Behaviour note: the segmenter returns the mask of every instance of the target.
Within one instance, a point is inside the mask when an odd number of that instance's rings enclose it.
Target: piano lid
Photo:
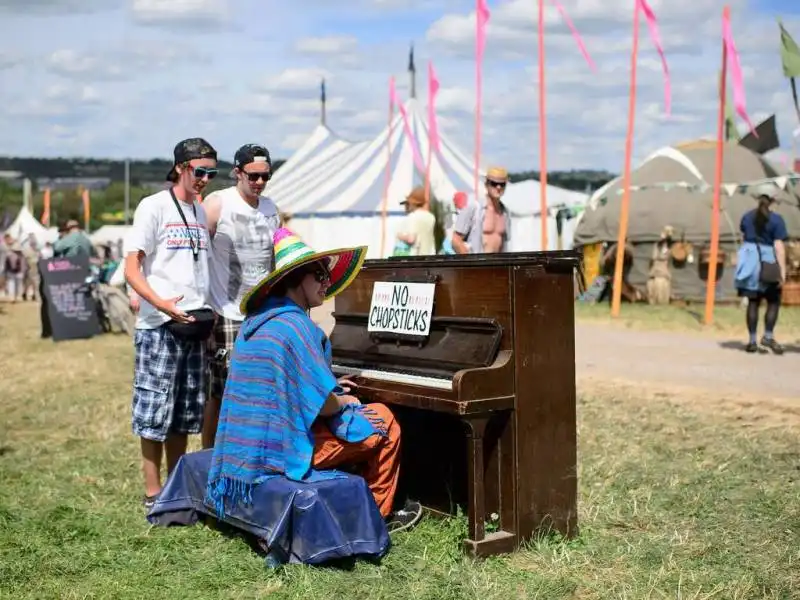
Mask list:
[[[563,272],[581,267],[582,255],[580,251],[574,250],[530,252],[450,255],[406,256],[395,256],[383,259],[369,259],[364,262],[362,270],[393,268],[426,268],[430,269],[445,268],[512,266],[540,266],[549,271]]]

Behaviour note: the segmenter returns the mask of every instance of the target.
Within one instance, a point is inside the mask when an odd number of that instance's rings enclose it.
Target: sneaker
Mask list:
[[[762,337],[761,341],[761,345],[772,350],[774,354],[778,355],[782,355],[784,351],[782,346],[773,338]]]
[[[751,342],[746,345],[745,350],[748,353],[757,353],[759,348],[758,346],[755,342]]]
[[[154,506],[155,502],[157,499],[157,495],[149,496],[145,495],[143,498],[143,505],[145,509],[149,511]]]
[[[390,534],[410,529],[416,525],[422,519],[422,506],[419,502],[406,501],[403,508],[393,512],[386,520],[388,529]]]

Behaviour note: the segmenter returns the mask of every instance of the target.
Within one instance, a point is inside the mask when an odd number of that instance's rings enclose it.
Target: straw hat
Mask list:
[[[487,170],[486,175],[486,179],[491,181],[503,183],[508,181],[508,173],[506,169],[501,167],[492,167]]]
[[[244,297],[240,305],[241,313],[246,314],[254,312],[265,300],[276,283],[295,269],[314,262],[324,262],[330,273],[330,282],[325,296],[326,300],[333,297],[348,287],[356,277],[366,257],[367,246],[316,252],[308,246],[295,234],[287,228],[278,228],[273,237],[275,256],[275,268],[271,273],[252,288]]]

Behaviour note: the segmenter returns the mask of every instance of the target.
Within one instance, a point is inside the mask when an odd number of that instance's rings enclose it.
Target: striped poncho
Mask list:
[[[232,506],[239,502],[250,503],[252,487],[272,476],[281,474],[294,481],[313,481],[336,476],[336,474],[312,469],[314,441],[311,429],[329,395],[335,390],[337,382],[330,368],[331,353],[329,341],[323,332],[297,304],[286,298],[269,298],[261,310],[246,318],[235,343],[221,407],[220,417],[208,480],[207,501],[214,505],[219,516],[224,516],[225,505]],[[350,442],[359,442],[374,434],[386,435],[383,421],[367,406],[349,405],[338,414],[325,420],[335,437]]]

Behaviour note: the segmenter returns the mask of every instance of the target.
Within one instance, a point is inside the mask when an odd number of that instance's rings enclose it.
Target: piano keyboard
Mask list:
[[[333,364],[331,368],[334,373],[338,376],[347,376],[362,377],[376,380],[383,381],[449,390],[452,390],[452,379],[417,375],[395,371],[357,368]]]

